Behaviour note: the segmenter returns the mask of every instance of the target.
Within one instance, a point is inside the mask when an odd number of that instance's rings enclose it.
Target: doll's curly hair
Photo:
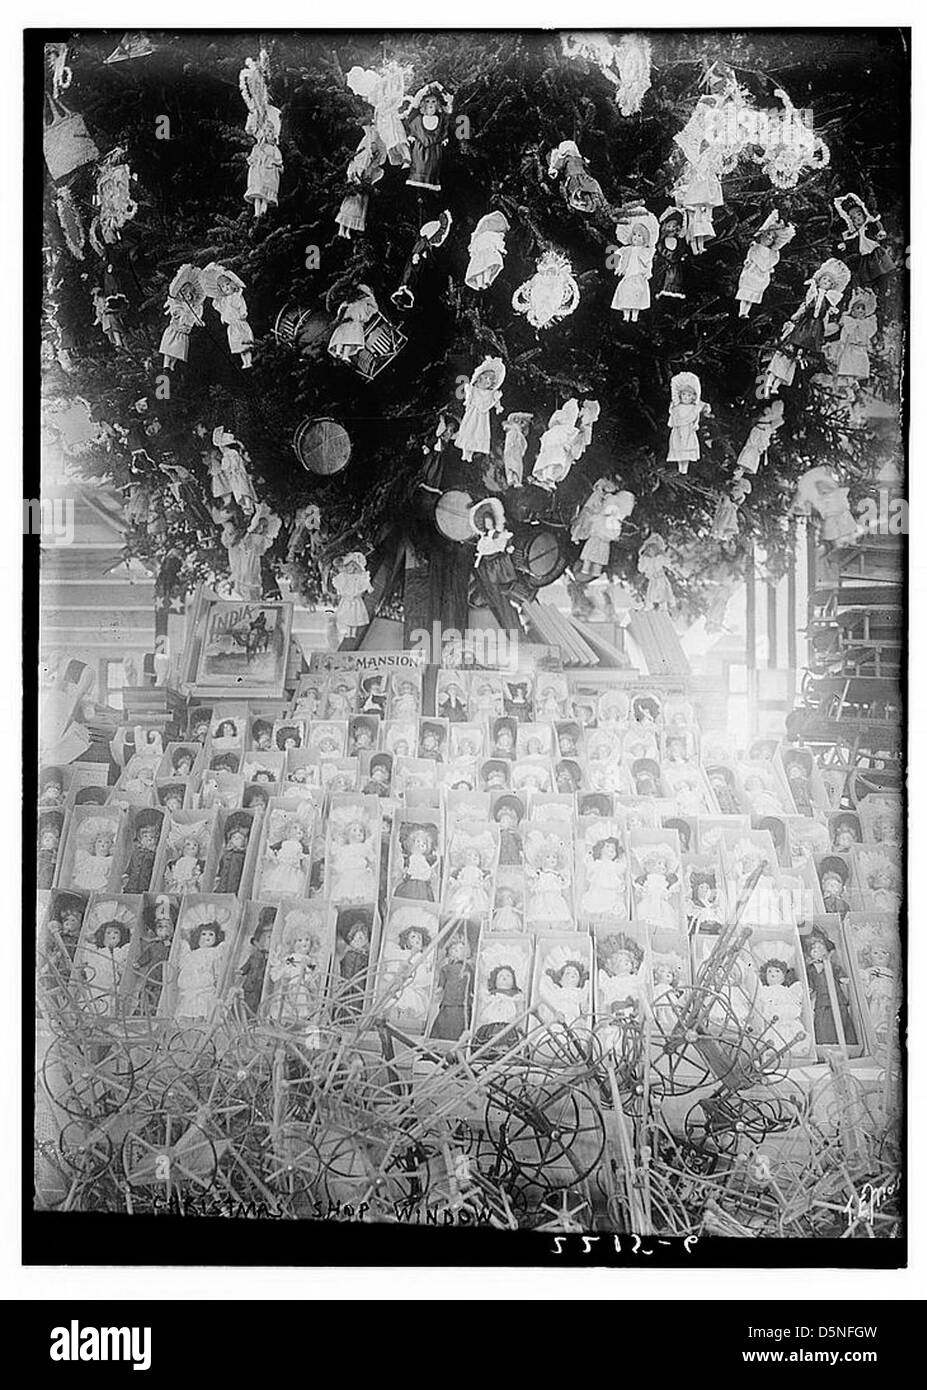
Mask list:
[[[189,948],[192,952],[200,948],[202,932],[207,931],[214,932],[216,940],[214,944],[218,947],[225,939],[225,932],[217,922],[205,922],[198,925],[189,932],[188,939]]]
[[[397,939],[399,947],[403,950],[410,950],[409,939],[412,933],[417,933],[422,939],[422,945],[420,949],[425,949],[431,944],[431,934],[424,926],[414,925],[409,925],[400,932]]]
[[[514,966],[506,963],[500,963],[491,970],[488,975],[486,988],[488,993],[493,994],[498,992],[498,978],[501,972],[507,972],[512,977],[513,985],[512,993],[522,994],[522,990],[517,983],[516,971]]]
[[[103,948],[105,933],[110,929],[115,928],[120,934],[119,947],[125,946],[131,938],[131,930],[128,924],[117,919],[111,919],[100,924],[89,936],[89,940],[98,948]]]
[[[783,983],[787,986],[794,983],[796,976],[791,967],[785,961],[771,956],[762,966],[759,972],[761,982],[764,986],[768,984],[768,972],[771,967],[776,968],[782,973]]]
[[[616,855],[616,859],[620,859],[624,855],[623,847],[619,839],[614,836],[604,836],[593,845],[592,852],[593,858],[597,860],[601,858],[603,848],[606,844],[610,844],[615,847]]]
[[[598,953],[602,962],[622,952],[628,955],[634,964],[634,973],[638,972],[643,961],[644,955],[643,949],[638,942],[624,933],[609,933],[600,939],[598,945]]]

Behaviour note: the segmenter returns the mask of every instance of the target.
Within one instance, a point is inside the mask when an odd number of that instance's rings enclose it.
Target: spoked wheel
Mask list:
[[[72,1040],[60,1038],[51,1043],[45,1054],[42,1066],[42,1078],[47,1092],[56,1105],[72,1118],[100,1120],[116,1113],[127,1105],[133,1093],[135,1082],[134,1068],[127,1048],[104,1032]]]
[[[69,1172],[87,1181],[93,1181],[109,1170],[114,1158],[114,1147],[108,1134],[101,1128],[89,1128],[79,1121],[69,1120],[59,1135],[58,1150],[62,1163]]]
[[[215,1044],[210,1036],[203,1030],[192,1027],[175,1031],[168,1039],[165,1050],[165,1061],[179,1072],[188,1075],[198,1075],[212,1071],[215,1066],[217,1056]]]
[[[213,1142],[198,1123],[177,1117],[168,1110],[153,1112],[149,1117],[135,1117],[123,1141],[121,1157],[125,1177],[131,1186],[159,1188],[166,1194],[189,1184],[202,1192],[211,1189],[215,1180],[218,1164],[217,1152]]]
[[[684,1129],[687,1141],[698,1151],[710,1150],[720,1154],[731,1155],[737,1152],[742,1142],[756,1146],[770,1133],[787,1128],[793,1118],[791,1103],[779,1098],[757,1100],[746,1096],[723,1093],[698,1101],[685,1116]]]
[[[320,1190],[323,1166],[319,1151],[309,1134],[307,1126],[296,1121],[287,1121],[269,1139],[261,1178],[284,1200],[297,1201],[307,1198],[316,1198]]]
[[[522,1179],[552,1189],[571,1186],[586,1177],[598,1164],[605,1146],[604,1120],[592,1096],[579,1087],[567,1085],[555,1074],[534,1067],[501,1077],[493,1083],[485,1114],[486,1132],[497,1149],[503,1150]]]

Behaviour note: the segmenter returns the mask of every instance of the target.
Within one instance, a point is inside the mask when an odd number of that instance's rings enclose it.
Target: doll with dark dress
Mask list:
[[[786,752],[783,757],[783,763],[790,790],[798,812],[803,815],[813,815],[814,809],[811,794],[810,779],[813,768],[813,757],[808,749],[794,749]]]
[[[494,720],[491,727],[492,749],[492,757],[514,760],[515,756],[517,735],[517,724],[513,718],[503,716]]]
[[[855,813],[846,813],[832,818],[832,848],[839,853],[850,851],[854,845],[861,842],[862,834],[859,818]]]
[[[429,220],[422,225],[410,255],[405,265],[399,286],[390,296],[392,302],[401,312],[409,312],[414,307],[416,289],[422,272],[432,253],[440,248],[446,240],[452,224],[452,215],[446,208],[438,218]]]
[[[362,788],[363,794],[387,798],[390,793],[392,774],[392,756],[388,753],[377,753],[371,757],[368,770],[368,776]]]
[[[436,984],[440,997],[440,1003],[429,1033],[430,1038],[458,1041],[467,1027],[472,1001],[474,973],[470,957],[469,942],[465,931],[458,931],[453,934],[446,944],[444,962],[438,971]]]
[[[682,209],[671,207],[666,209],[659,219],[660,227],[656,248],[652,286],[655,299],[682,300],[686,298],[682,267],[684,259],[690,253],[685,237],[685,215]]]
[[[438,861],[437,848],[437,829],[432,824],[408,824],[400,833],[399,840],[402,858],[402,869],[401,880],[395,890],[395,896],[428,901],[435,901],[432,883],[435,866]]]
[[[857,284],[879,288],[879,282],[892,273],[894,265],[883,245],[885,234],[880,218],[870,213],[863,201],[855,194],[847,194],[834,200],[834,205],[844,225],[844,231],[837,248],[844,254]]]
[[[515,721],[531,722],[533,715],[533,707],[530,695],[530,685],[528,681],[505,680],[503,684],[503,705],[505,714]]]
[[[150,1016],[156,1013],[165,981],[164,976],[165,967],[170,955],[176,920],[176,907],[168,895],[158,895],[146,917],[144,938],[136,964],[137,975],[141,979],[143,1011]]]
[[[734,815],[742,813],[742,806],[736,793],[732,771],[722,766],[715,766],[706,769],[707,778],[718,804],[719,810],[723,815]]]
[[[218,862],[215,879],[214,891],[218,893],[238,894],[245,865],[249,840],[253,824],[251,816],[245,812],[232,812],[227,818],[224,827],[224,846]]]
[[[838,856],[827,856],[821,861],[818,871],[825,912],[839,915],[842,920],[850,910],[849,904],[845,896],[849,874],[849,869],[845,861]]]
[[[259,1010],[267,967],[272,932],[277,910],[274,906],[267,906],[261,909],[257,925],[250,939],[251,950],[245,963],[238,971],[244,1003],[250,1014],[256,1015]]]
[[[123,877],[123,892],[127,894],[145,893],[150,888],[164,813],[155,809],[147,809],[139,812],[135,819],[133,847]]]
[[[361,713],[378,715],[385,718],[388,696],[385,679],[382,674],[363,677],[360,682],[359,703],[359,709]]]
[[[479,1025],[474,1033],[473,1044],[475,1049],[487,1049],[483,1056],[488,1056],[497,1051],[502,1052],[514,1045],[520,1031],[514,1023],[524,1011],[524,997],[512,965],[501,963],[489,971],[486,986],[487,997],[480,1010]]]
[[[525,806],[515,795],[505,795],[498,798],[492,812],[493,819],[500,828],[499,866],[521,866],[524,861],[523,839],[517,828],[525,816]]]
[[[406,133],[411,162],[406,183],[410,188],[441,192],[441,172],[444,150],[449,138],[453,97],[437,82],[430,82],[412,97],[408,109],[401,119]]]
[[[446,736],[445,731],[441,725],[423,721],[420,731],[418,757],[441,763],[445,762],[443,750]]]
[[[270,751],[273,747],[273,724],[267,719],[258,718],[253,721],[251,728],[251,745],[253,751]]]
[[[54,878],[63,823],[63,812],[53,810],[44,812],[39,818],[38,827],[37,858],[37,888],[43,890],[51,888]]]
[[[438,715],[452,723],[461,723],[468,722],[469,716],[466,691],[462,683],[455,677],[450,677],[443,685],[439,693],[438,702]]]
[[[849,1005],[849,977],[836,958],[836,944],[816,925],[802,941],[813,1013],[814,1038],[818,1045],[840,1045],[841,1039],[828,981],[828,973],[833,983],[833,995],[836,1000],[843,1042],[850,1046],[857,1045],[857,1035]]]
[[[339,1013],[343,1019],[357,1016],[362,1010],[370,961],[372,921],[368,911],[346,911],[339,914],[336,930],[337,936],[346,944],[338,965],[338,974],[342,985],[338,993]]]

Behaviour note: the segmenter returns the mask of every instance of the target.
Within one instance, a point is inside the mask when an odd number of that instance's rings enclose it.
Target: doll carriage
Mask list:
[[[350,360],[350,364],[365,380],[372,380],[392,362],[408,341],[407,337],[384,317],[382,313],[378,312],[364,326],[364,346]]]

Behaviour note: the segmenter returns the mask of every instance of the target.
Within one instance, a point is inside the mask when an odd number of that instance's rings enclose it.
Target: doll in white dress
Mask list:
[[[648,1009],[644,980],[640,972],[644,954],[640,944],[624,932],[608,934],[597,941],[596,1016],[597,1023],[596,1032],[605,1048],[619,1047],[622,1042],[626,1026],[641,1021]]]
[[[717,173],[707,165],[699,171],[690,165],[676,187],[675,198],[677,205],[684,210],[686,221],[685,235],[694,256],[704,252],[707,241],[716,236],[713,223],[713,209],[723,205],[723,193]]]
[[[344,197],[336,217],[339,237],[350,240],[352,232],[359,233],[365,230],[371,188],[383,178],[386,159],[386,150],[374,125],[370,123],[363,126],[363,134],[356,151],[347,168],[347,179],[351,189]]]
[[[434,969],[434,958],[425,954],[431,943],[431,934],[424,924],[411,922],[399,931],[395,947],[388,945],[385,952],[382,988],[384,992],[398,986],[386,1006],[385,1013],[398,1028],[423,1031],[428,1014]]]
[[[279,145],[281,126],[281,114],[279,109],[267,104],[262,122],[255,134],[255,142],[248,157],[248,177],[244,200],[252,203],[255,218],[259,217],[278,202],[279,185],[283,161]]]
[[[592,862],[586,869],[585,888],[581,902],[583,911],[591,915],[623,915],[626,886],[626,868],[621,844],[615,836],[604,836],[592,846]]]
[[[857,954],[863,991],[876,1041],[883,1047],[888,1040],[898,1002],[898,964],[896,939],[881,925],[867,925],[862,930],[857,947]]]
[[[535,483],[552,492],[567,476],[573,465],[582,436],[578,423],[580,406],[575,398],[570,398],[565,404],[551,414],[547,428],[541,438],[539,452],[533,468],[532,476]]]
[[[735,295],[739,303],[739,317],[747,317],[753,305],[762,303],[765,292],[769,285],[772,273],[779,261],[781,249],[795,237],[795,228],[790,224],[781,224],[778,212],[774,210],[759,228],[748,249]]]
[[[211,489],[214,497],[221,503],[227,504],[234,500],[249,517],[255,510],[256,497],[246,464],[251,461],[243,444],[223,426],[214,427],[212,438],[213,449],[210,456]]]
[[[543,972],[539,983],[540,1009],[541,1016],[545,1022],[562,1022],[572,1026],[588,1017],[591,1011],[588,985],[590,972],[583,962],[574,958],[567,958],[560,963],[561,954],[568,956],[568,952],[559,950],[551,953],[550,964]]]
[[[262,869],[260,888],[261,894],[300,895],[305,889],[308,860],[298,825],[294,822],[284,826],[282,837],[278,843],[268,847]]]
[[[348,361],[365,347],[365,327],[379,312],[377,301],[372,289],[361,283],[353,300],[343,302],[339,307],[334,328],[329,339],[328,352],[338,360]]]
[[[180,855],[168,865],[165,875],[165,886],[168,892],[179,893],[199,891],[204,866],[198,838],[193,834],[182,839],[180,846]]]
[[[492,922],[492,930],[496,932],[521,932],[524,928],[522,917],[518,907],[518,895],[515,888],[503,885],[496,889]]]
[[[503,430],[505,438],[503,460],[506,485],[512,487],[519,487],[523,484],[524,458],[528,445],[527,433],[533,421],[533,415],[529,412],[514,412],[509,414],[503,424]]]
[[[212,920],[203,920],[185,932],[188,948],[181,952],[177,982],[177,997],[173,1015],[178,1019],[204,1020],[210,1017],[218,1004],[224,957],[225,933],[220,923],[226,919],[226,914],[203,908],[200,912],[209,914]]]
[[[335,613],[335,620],[339,631],[347,635],[353,635],[368,624],[371,618],[362,595],[372,593],[372,585],[365,558],[361,552],[355,551],[344,556],[337,564],[331,580],[332,586],[338,596],[338,602]]]
[[[640,864],[644,871],[634,879],[635,891],[636,918],[673,929],[679,925],[676,908],[678,884],[675,857],[667,847],[654,846],[640,855]]]
[[[659,225],[655,216],[644,209],[636,209],[616,226],[616,236],[621,248],[615,260],[615,270],[620,279],[611,304],[612,310],[621,310],[624,321],[637,322],[641,310],[649,309],[651,303],[650,282],[653,270],[654,255],[659,234]]]
[[[699,428],[702,415],[711,413],[708,405],[702,402],[699,378],[692,372],[682,372],[673,376],[671,383],[671,403],[668,419],[670,434],[667,462],[676,462],[680,473],[684,474],[688,472],[689,463],[700,459]]]
[[[115,834],[112,822],[103,822],[97,829],[85,822],[81,829],[89,838],[86,848],[80,847],[76,850],[72,878],[72,887],[89,891],[102,891],[108,887],[114,863],[114,850]]]
[[[788,1048],[805,1037],[806,1031],[802,1016],[803,1002],[803,992],[801,984],[785,960],[769,956],[759,971],[760,982],[756,997],[757,1009],[770,1028],[769,1038],[779,1047],[784,1046]]]
[[[781,399],[770,403],[763,411],[752,427],[745,443],[737,459],[737,467],[747,473],[756,474],[764,460],[773,436],[783,424],[784,408]]]
[[[835,376],[866,382],[870,376],[869,346],[878,329],[876,317],[876,297],[872,290],[862,289],[854,293],[848,310],[840,318],[840,336],[833,350],[833,371]]]
[[[96,1013],[112,1013],[115,1009],[129,954],[131,937],[131,921],[126,909],[114,904],[101,905],[97,911],[98,915],[105,915],[107,919],[91,934],[82,952],[80,973],[89,990],[91,1007]]]
[[[270,1006],[274,1021],[286,1024],[306,1024],[316,1016],[324,983],[321,965],[323,922],[318,912],[295,909],[285,914],[282,940],[268,963],[268,972],[273,985]]]
[[[172,371],[177,361],[186,362],[188,357],[189,337],[193,328],[202,325],[202,309],[205,297],[201,279],[201,272],[191,265],[186,264],[180,267],[170,285],[164,307],[169,317],[169,322],[163,333],[159,347],[164,367]]]
[[[505,235],[509,230],[509,224],[503,212],[494,211],[481,218],[471,236],[469,244],[469,261],[464,282],[473,290],[484,290],[490,286],[503,268],[505,255]]]
[[[401,113],[407,108],[406,83],[411,73],[410,69],[390,60],[380,71],[353,66],[348,72],[345,79],[350,90],[367,102],[373,109],[374,124],[386,151],[390,164],[408,166],[411,161],[407,136]]]
[[[675,604],[675,597],[666,572],[671,567],[663,537],[657,534],[652,534],[641,545],[638,556],[638,571],[648,579],[644,599],[644,606],[648,609],[673,608]]]
[[[618,489],[616,483],[607,478],[600,478],[594,485],[592,493],[575,518],[571,530],[571,539],[577,544],[583,543],[580,555],[579,576],[590,579],[601,573],[610,561],[611,547],[620,537],[623,523],[633,511],[636,499],[632,493]]]
[[[490,412],[501,414],[503,409],[501,388],[506,374],[506,369],[500,358],[486,357],[465,387],[464,415],[454,442],[466,461],[471,461],[475,453],[488,454],[491,450]]]
[[[332,879],[328,892],[332,901],[339,904],[374,902],[377,896],[377,886],[374,871],[376,860],[376,849],[366,823],[358,817],[350,820],[340,832],[333,829],[333,834],[340,833],[341,839],[332,843],[330,857]]]
[[[526,837],[526,858],[528,866],[529,891],[526,916],[529,925],[536,927],[559,928],[572,923],[572,915],[566,896],[569,886],[567,871],[567,846],[555,836],[532,832]]]
[[[213,303],[222,323],[226,325],[229,348],[232,354],[240,356],[242,368],[251,368],[254,337],[248,319],[248,310],[244,295],[245,284],[237,274],[220,266],[207,266],[205,274],[213,270],[215,277],[215,292],[213,296]]]

